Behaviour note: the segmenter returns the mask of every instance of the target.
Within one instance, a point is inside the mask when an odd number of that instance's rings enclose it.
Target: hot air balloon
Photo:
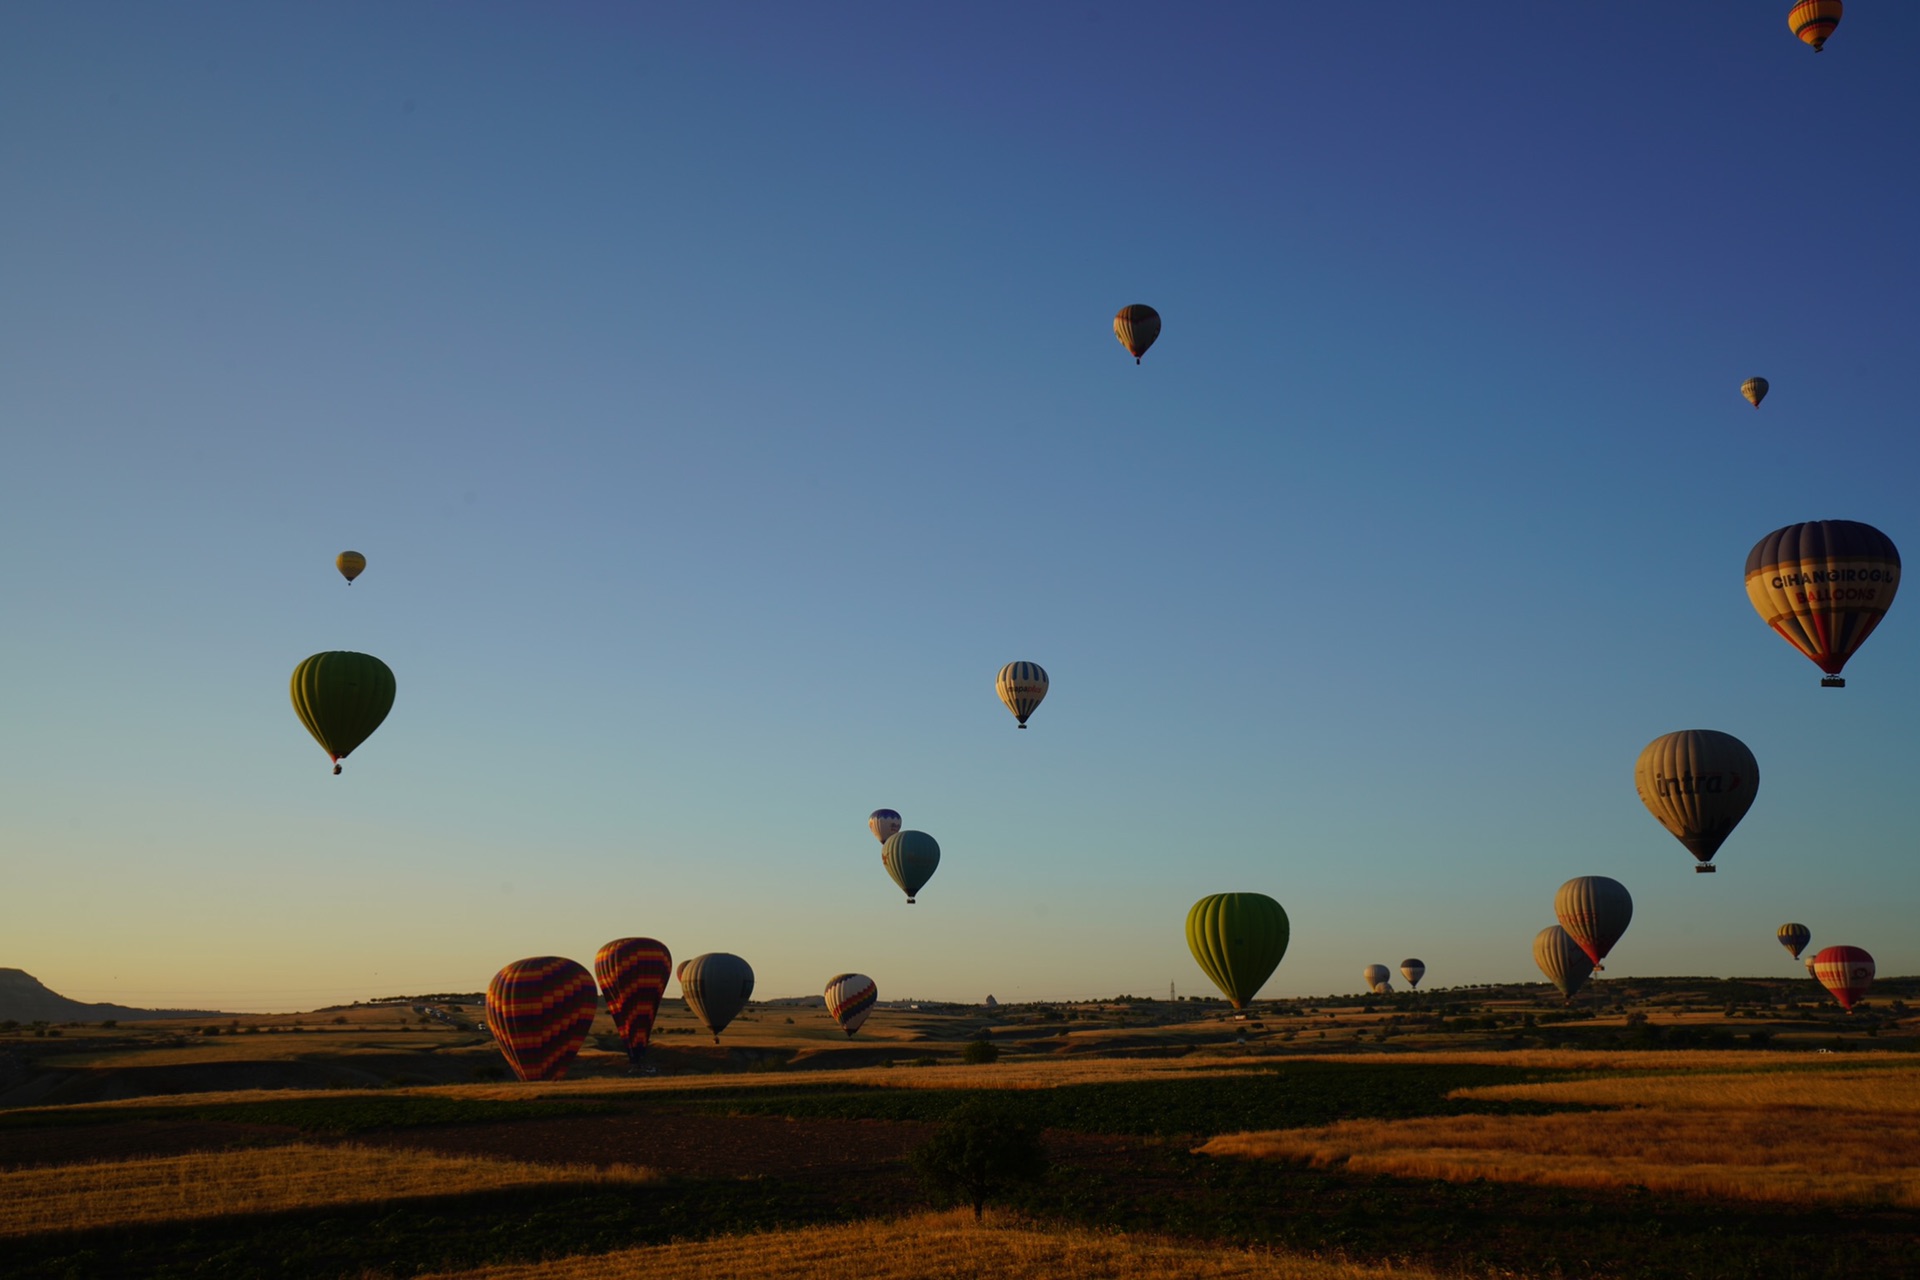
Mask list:
[[[692,958],[680,967],[679,976],[685,1001],[698,1020],[707,1027],[718,1045],[720,1032],[745,1008],[754,987],[754,972],[745,960],[729,953],[707,953]]]
[[[1792,7],[1788,16],[1789,26],[1794,35],[1818,52],[1822,51],[1825,42],[1831,35],[1841,19],[1843,7],[1842,0],[1799,0]]]
[[[1566,932],[1593,962],[1595,969],[1603,969],[1602,961],[1626,930],[1632,918],[1632,899],[1626,888],[1616,880],[1601,876],[1583,876],[1568,881],[1557,891],[1554,912]]]
[[[902,828],[902,818],[898,812],[890,809],[877,809],[869,817],[869,829],[883,845],[890,837]]]
[[[1568,1003],[1585,984],[1595,967],[1591,958],[1561,925],[1544,928],[1536,935],[1533,945],[1534,959],[1541,971],[1562,993]]]
[[[392,707],[396,688],[394,674],[382,661],[369,655],[346,651],[333,651],[314,654],[296,667],[291,680],[291,698],[298,717],[334,762],[334,775],[341,773],[340,762],[378,728]]]
[[[1003,667],[997,676],[996,687],[999,698],[1017,718],[1019,728],[1024,729],[1028,718],[1046,696],[1049,686],[1048,674],[1038,664],[1027,662],[1012,662]]]
[[[1758,768],[1751,751],[1736,737],[1716,730],[1686,730],[1667,734],[1652,741],[1639,754],[1633,779],[1642,804],[1697,858],[1696,872],[1716,872],[1711,859],[1751,806],[1757,792]]]
[[[1136,360],[1136,365],[1158,337],[1161,329],[1161,319],[1156,310],[1144,304],[1133,304],[1121,308],[1114,318],[1114,331],[1117,339]]]
[[[1757,376],[1747,379],[1740,388],[1742,396],[1754,407],[1758,408],[1769,391],[1769,384],[1766,379]]]
[[[882,862],[889,875],[906,894],[908,904],[914,904],[918,892],[933,875],[940,862],[940,848],[936,840],[926,833],[912,830],[902,830],[889,837],[882,846]]]
[[[659,1005],[673,965],[668,947],[652,938],[624,938],[607,943],[598,950],[594,965],[595,977],[632,1062],[639,1063],[646,1052]]]
[[[871,1012],[877,1000],[877,988],[872,979],[864,975],[844,972],[830,979],[825,989],[826,1008],[850,1038],[859,1030]]]
[[[1883,619],[1896,594],[1900,573],[1900,557],[1890,538],[1872,526],[1854,521],[1830,520],[1789,525],[1766,536],[1750,552],[1746,567],[1746,587],[1751,603],[1766,623],[1825,672],[1822,687],[1844,687],[1841,669]]]
[[[359,551],[342,551],[336,558],[336,567],[349,584],[366,568],[367,560]]]
[[[1410,958],[1402,961],[1400,971],[1410,988],[1416,989],[1426,970],[1424,963],[1418,959]]]
[[[548,956],[523,959],[507,965],[492,978],[485,996],[485,1015],[492,1036],[520,1081],[559,1080],[581,1048],[598,1007],[593,977],[579,964],[566,958]]]
[[[1849,1013],[1866,993],[1875,974],[1874,958],[1862,948],[1844,945],[1826,947],[1814,957],[1812,971],[1815,977]]]
[[[1374,994],[1387,994],[1390,990],[1390,970],[1383,964],[1369,964],[1363,971],[1363,979]]]
[[[1817,979],[1815,968],[1816,955],[1809,955],[1804,958],[1804,965],[1809,977]]]
[[[1811,934],[1807,926],[1799,923],[1788,923],[1781,925],[1777,932],[1777,939],[1790,953],[1795,959],[1799,959],[1803,950],[1810,940]]]
[[[1193,905],[1186,919],[1186,934],[1189,948],[1199,966],[1237,1009],[1244,1009],[1281,962],[1290,938],[1290,921],[1280,903],[1263,893],[1226,893],[1207,896]]]

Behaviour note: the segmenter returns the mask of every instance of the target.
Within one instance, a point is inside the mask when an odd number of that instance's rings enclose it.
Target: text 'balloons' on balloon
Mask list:
[[[1746,563],[1746,591],[1755,610],[1769,626],[1824,671],[1823,687],[1845,687],[1840,674],[1847,662],[1883,620],[1897,592],[1901,568],[1899,554],[1889,537],[1869,524],[1844,520],[1823,520],[1785,526],[1762,538],[1752,549]]]
[[[1009,663],[1001,669],[996,680],[996,691],[1001,701],[1017,719],[1019,728],[1024,729],[1028,718],[1044,699],[1048,691],[1050,683],[1047,672],[1036,663],[1018,661]]]
[[[1714,730],[1685,730],[1666,734],[1650,742],[1637,757],[1634,774],[1635,789],[1646,808],[1697,859],[1696,872],[1714,872],[1711,859],[1753,804],[1759,779],[1757,763],[1747,746],[1732,735]]]
[[[1376,994],[1387,994],[1390,990],[1390,981],[1391,971],[1383,964],[1369,964],[1363,970],[1363,980],[1370,991]]]
[[[876,809],[870,816],[868,824],[870,831],[880,843],[884,844],[890,837],[902,829],[902,817],[898,812],[890,809]]]
[[[1776,935],[1778,941],[1795,959],[1799,959],[1803,950],[1811,940],[1811,934],[1809,928],[1803,924],[1790,922],[1780,926]]]
[[[1835,945],[1823,949],[1813,958],[1812,971],[1815,977],[1848,1012],[1864,997],[1876,973],[1874,958],[1862,948],[1848,945]]]
[[[656,940],[642,937],[617,939],[602,946],[595,957],[594,974],[631,1062],[640,1062],[647,1049],[661,999],[673,968],[669,948]]]
[[[364,571],[367,565],[366,557],[357,551],[348,550],[340,553],[336,558],[336,568],[345,579],[349,585]]]
[[[1561,925],[1553,925],[1541,930],[1534,939],[1533,948],[1535,962],[1542,972],[1561,992],[1569,1003],[1590,977],[1595,967],[1594,961]]]
[[[872,979],[864,975],[853,973],[842,973],[828,980],[824,994],[828,1011],[850,1038],[859,1030],[873,1009],[877,1000],[877,987]]]
[[[1400,972],[1410,987],[1416,990],[1426,971],[1426,967],[1422,961],[1416,958],[1410,958],[1402,961],[1400,967]]]
[[[689,1008],[710,1033],[717,1045],[721,1031],[746,1007],[754,988],[754,974],[747,962],[737,955],[715,952],[696,956],[682,964],[678,971],[683,996]]]
[[[1596,969],[1604,968],[1602,962],[1630,924],[1633,910],[1631,896],[1620,882],[1604,876],[1583,876],[1567,881],[1556,893],[1554,907],[1556,916],[1567,934],[1588,955]]]
[[[915,903],[917,894],[935,872],[940,862],[941,852],[938,842],[929,834],[914,830],[901,830],[889,837],[882,845],[882,863],[889,875],[906,895],[908,904]]]
[[[334,762],[334,774],[341,773],[341,762],[380,726],[392,707],[396,690],[394,674],[378,657],[349,651],[330,651],[312,655],[297,666],[291,678],[291,699],[299,719]]]
[[[1201,969],[1236,1009],[1244,1009],[1282,961],[1290,939],[1290,920],[1278,901],[1262,893],[1223,893],[1202,898],[1191,907],[1185,922],[1189,949]]]
[[[1767,379],[1755,376],[1746,380],[1740,388],[1741,394],[1753,407],[1758,408],[1770,389]]]
[[[1124,348],[1140,362],[1142,356],[1154,343],[1161,331],[1161,318],[1155,309],[1145,304],[1132,304],[1121,308],[1116,314],[1113,323],[1115,336]]]
[[[1790,29],[1795,36],[1812,47],[1817,52],[1823,51],[1824,45],[1842,19],[1843,0],[1797,0],[1790,9],[1788,19]]]
[[[518,960],[502,968],[492,979],[485,994],[485,1018],[495,1041],[517,1078],[523,1081],[559,1080],[580,1050],[598,1008],[593,977],[579,964],[567,958],[547,956]]]

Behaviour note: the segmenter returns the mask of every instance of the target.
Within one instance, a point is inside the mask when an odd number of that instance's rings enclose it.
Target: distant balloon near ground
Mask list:
[[[1764,378],[1758,377],[1753,377],[1746,380],[1741,387],[1741,394],[1753,407],[1758,408],[1770,389],[1768,381]]]
[[[1824,671],[1823,687],[1844,687],[1843,668],[1885,617],[1898,589],[1901,567],[1898,551],[1886,535],[1869,524],[1845,520],[1823,520],[1786,526],[1762,538],[1752,549],[1746,562],[1745,583],[1751,604],[1766,624]]]
[[[747,1005],[754,987],[754,972],[744,959],[730,953],[705,953],[684,962],[678,972],[684,998],[691,1012],[708,1029],[717,1045],[722,1031]]]
[[[496,1044],[520,1081],[544,1081],[561,1079],[583,1044],[597,1010],[597,996],[592,976],[579,964],[567,958],[547,956],[518,960],[502,968],[490,982],[485,998],[486,1019]]]
[[[315,654],[297,665],[291,680],[291,696],[296,715],[333,761],[335,775],[342,773],[340,763],[384,722],[397,692],[394,675],[384,662],[370,655],[346,651],[332,651]]]
[[[1876,973],[1874,958],[1862,948],[1844,945],[1826,947],[1814,957],[1812,971],[1815,977],[1849,1013],[1865,995]]]
[[[1633,910],[1631,896],[1620,882],[1604,876],[1585,876],[1569,880],[1557,892],[1554,906],[1556,915],[1566,933],[1588,956],[1596,969],[1603,968],[1602,962],[1630,924]]]
[[[901,830],[888,838],[882,846],[882,862],[889,875],[907,896],[908,905],[916,902],[918,893],[936,871],[941,857],[940,846],[934,838],[926,833],[912,830]]]
[[[1811,939],[1811,933],[1806,925],[1798,923],[1788,923],[1780,926],[1776,936],[1781,945],[1786,948],[1795,959],[1799,959],[1802,952]]]
[[[1186,935],[1190,951],[1200,967],[1236,1009],[1244,1009],[1274,972],[1286,952],[1290,937],[1290,922],[1284,908],[1274,899],[1261,893],[1227,893],[1207,896],[1191,906],[1186,922]]]
[[[603,945],[595,957],[595,976],[631,1062],[640,1063],[648,1047],[651,1031],[673,965],[666,945],[650,938],[622,938]]]
[[[1370,964],[1364,968],[1362,976],[1370,991],[1376,994],[1386,994],[1390,989],[1390,981],[1391,971],[1383,964]]]
[[[861,1028],[877,1002],[877,987],[871,978],[861,974],[843,973],[830,978],[824,990],[827,1010],[850,1038]]]
[[[898,812],[890,809],[878,809],[871,814],[869,820],[869,831],[884,845],[887,840],[902,828],[902,817]]]
[[[1815,52],[1821,52],[1827,39],[1832,35],[1842,16],[1843,6],[1842,0],[1798,0],[1791,8],[1788,16],[1789,28],[1795,36],[1812,47]]]
[[[1534,960],[1541,971],[1561,992],[1569,1003],[1590,977],[1595,967],[1592,958],[1561,926],[1553,925],[1542,930],[1536,935],[1533,945]]]
[[[1755,798],[1759,779],[1756,760],[1746,745],[1732,735],[1714,730],[1685,730],[1666,734],[1647,744],[1636,761],[1634,776],[1635,788],[1645,808],[1697,859],[1696,872],[1714,872],[1711,859],[1748,811]]]
[[[1426,967],[1421,960],[1410,958],[1402,961],[1400,971],[1403,977],[1407,982],[1410,988],[1416,990],[1426,971]]]
[[[1113,326],[1116,338],[1127,351],[1136,358],[1136,364],[1157,339],[1161,330],[1161,318],[1155,309],[1145,304],[1134,304],[1121,308],[1114,318]]]
[[[367,565],[366,557],[359,552],[350,550],[341,552],[336,559],[336,567],[349,585],[364,571]]]
[[[1000,671],[996,680],[996,691],[1000,699],[1016,717],[1019,728],[1024,729],[1028,718],[1044,699],[1050,686],[1049,678],[1045,670],[1035,663],[1021,661],[1009,663]]]

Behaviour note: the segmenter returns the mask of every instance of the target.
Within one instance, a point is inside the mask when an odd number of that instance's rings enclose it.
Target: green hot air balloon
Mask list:
[[[754,974],[749,964],[739,956],[728,953],[704,953],[683,963],[677,971],[685,1004],[719,1044],[719,1034],[746,1006],[754,988]]]
[[[311,656],[296,667],[291,680],[291,697],[297,716],[334,762],[334,774],[341,773],[341,762],[380,726],[392,707],[396,689],[395,677],[385,663],[370,655],[346,651],[327,651]]]
[[[1188,913],[1186,924],[1187,943],[1198,965],[1237,1009],[1244,1009],[1277,967],[1286,951],[1290,937],[1290,922],[1284,909],[1275,899],[1261,893],[1227,893],[1208,896],[1195,903]]]
[[[908,904],[914,904],[918,892],[933,875],[940,862],[940,848],[936,840],[926,833],[914,830],[901,830],[889,837],[882,846],[882,862],[888,873],[906,894]]]

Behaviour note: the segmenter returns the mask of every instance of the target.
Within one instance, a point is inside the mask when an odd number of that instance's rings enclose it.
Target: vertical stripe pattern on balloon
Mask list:
[[[1019,661],[1006,664],[996,678],[996,691],[1000,699],[1015,716],[1021,728],[1025,727],[1028,718],[1045,697],[1050,686],[1049,676],[1037,663]]]
[[[1746,564],[1746,589],[1753,607],[1768,625],[1831,677],[1838,677],[1844,666],[1884,618],[1896,594],[1901,570],[1900,557],[1891,539],[1873,526],[1854,521],[1830,520],[1789,525],[1766,536],[1753,547]]]

